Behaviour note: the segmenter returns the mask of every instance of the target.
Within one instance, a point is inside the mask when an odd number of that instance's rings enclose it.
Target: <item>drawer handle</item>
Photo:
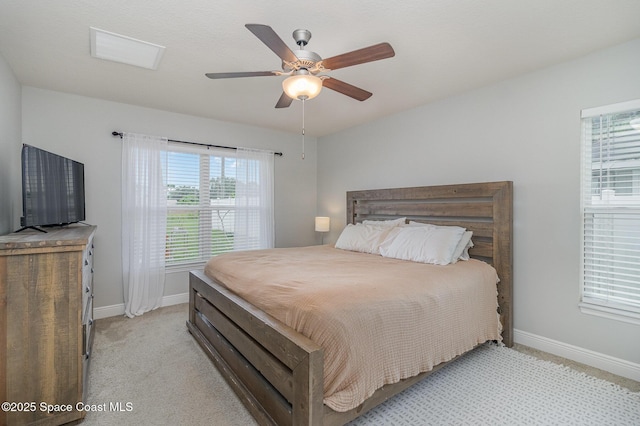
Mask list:
[[[89,293],[90,292],[90,288],[87,286],[85,289],[85,293]]]
[[[89,264],[87,259],[84,260],[84,265],[87,266]]]
[[[93,324],[93,320],[91,319],[90,318],[88,322],[89,326],[92,326]]]

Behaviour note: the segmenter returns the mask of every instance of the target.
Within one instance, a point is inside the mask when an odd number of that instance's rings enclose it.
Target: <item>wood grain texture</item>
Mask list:
[[[347,192],[347,223],[357,223],[366,220],[385,220],[406,217],[411,221],[463,227],[474,232],[473,240],[475,245],[469,252],[470,256],[484,261],[494,266],[500,279],[498,286],[499,311],[503,328],[503,342],[510,348],[513,344],[512,286],[513,274],[512,269],[513,183],[509,181],[496,182],[368,190]]]
[[[338,55],[325,59],[322,61],[325,68],[329,70],[333,70],[360,64],[393,57],[395,53],[393,49],[389,43],[385,42]]]
[[[0,237],[0,294],[3,302],[2,319],[0,323],[0,363],[0,386],[3,401],[16,402],[34,402],[39,405],[35,411],[0,413],[0,424],[22,424],[57,425],[80,419],[85,415],[79,411],[49,413],[40,409],[39,403],[75,406],[83,397],[83,356],[86,350],[82,320],[86,302],[83,296],[83,286],[92,287],[87,281],[92,276],[85,274],[86,253],[96,227],[78,227],[63,228],[46,234],[27,231]]]
[[[321,348],[304,336],[266,314],[198,271],[191,271],[190,276],[190,309],[187,327],[258,422],[264,425],[342,425],[355,418],[447,364],[441,363],[431,371],[381,388],[359,406],[345,413],[336,412],[323,405],[323,357]],[[512,210],[513,184],[507,181],[471,184],[356,191],[347,192],[347,223],[356,223],[369,219],[390,219],[402,217],[417,221],[437,224],[462,226],[474,232],[475,247],[470,251],[470,256],[486,261],[495,267],[500,278],[498,289],[499,312],[503,326],[503,339],[507,346],[513,345],[512,304]]]

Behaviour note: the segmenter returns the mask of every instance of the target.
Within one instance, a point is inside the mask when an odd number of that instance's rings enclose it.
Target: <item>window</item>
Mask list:
[[[580,309],[585,312],[640,324],[640,100],[582,111],[582,195],[583,253]]]
[[[268,178],[271,174],[273,153],[262,152],[262,158],[243,158],[241,151],[191,148],[183,145],[170,145],[166,163],[167,183],[167,223],[165,259],[167,267],[206,262],[214,255],[235,250],[268,248],[274,245],[272,241],[261,237],[272,232],[272,202],[268,199],[273,190],[273,182]],[[265,189],[267,194],[266,198],[253,194],[247,204],[246,187]],[[245,169],[258,170],[263,173],[247,174]],[[248,209],[255,214],[247,214]]]

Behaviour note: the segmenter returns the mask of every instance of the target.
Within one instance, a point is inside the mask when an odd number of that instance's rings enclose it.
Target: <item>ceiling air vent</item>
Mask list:
[[[90,27],[91,49],[91,56],[98,58],[127,64],[149,69],[156,70],[166,47],[138,40],[125,36]]]

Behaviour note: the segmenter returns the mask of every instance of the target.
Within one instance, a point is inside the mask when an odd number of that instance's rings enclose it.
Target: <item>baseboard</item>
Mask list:
[[[638,364],[586,349],[561,342],[519,330],[514,330],[514,342],[555,355],[559,356],[624,377],[640,382],[640,364]]]
[[[607,355],[582,348],[537,335],[519,330],[514,329],[514,339],[515,343],[521,344],[597,368],[610,372],[614,374],[634,380],[640,381],[640,364],[634,363]],[[94,308],[94,318],[97,319],[124,315],[125,309],[124,304],[114,305]],[[161,307],[185,303],[189,301],[189,293],[183,293],[174,295],[164,296],[161,302]]]
[[[94,308],[94,319],[98,319],[116,316],[120,316],[124,315],[125,311],[125,307],[124,303],[120,304]],[[165,296],[162,298],[160,307],[169,306],[189,302],[189,294],[187,293]]]

